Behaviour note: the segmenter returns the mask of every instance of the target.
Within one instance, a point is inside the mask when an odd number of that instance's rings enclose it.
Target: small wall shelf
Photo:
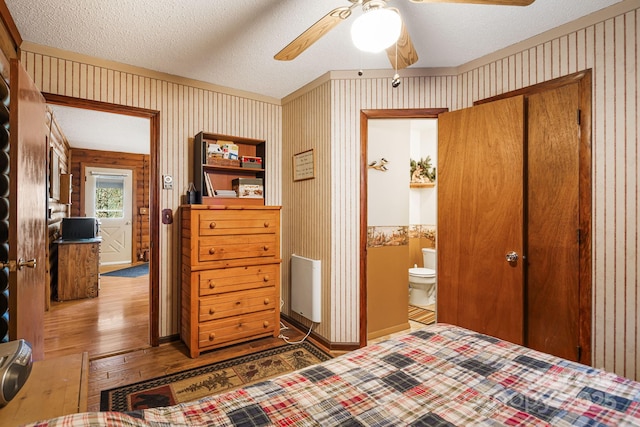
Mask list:
[[[435,183],[410,183],[410,188],[431,188],[435,187]]]

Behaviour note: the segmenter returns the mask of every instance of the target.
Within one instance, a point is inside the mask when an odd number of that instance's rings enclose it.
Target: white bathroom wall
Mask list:
[[[410,121],[411,142],[410,143],[410,158],[417,161],[430,155],[432,167],[437,166],[437,119],[418,119]],[[437,213],[437,174],[436,176],[436,187],[432,188],[415,188],[410,190],[410,225],[436,225]]]
[[[401,119],[395,120],[384,120],[369,120],[368,146],[367,150],[369,163],[385,158],[388,162],[384,165],[387,169],[385,172],[368,168],[368,226],[408,226],[409,214],[409,157],[410,121]]]

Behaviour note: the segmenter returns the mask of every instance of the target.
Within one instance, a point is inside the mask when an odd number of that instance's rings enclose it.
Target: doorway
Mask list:
[[[368,148],[369,120],[374,119],[437,119],[438,114],[449,110],[445,109],[399,109],[397,110],[362,110],[360,115],[361,151],[360,223],[360,251],[361,255],[360,272],[360,309],[361,317],[359,333],[361,346],[367,345],[368,336],[368,318],[369,302],[368,298],[369,286],[367,278],[368,264],[368,219],[369,215],[368,188],[369,153]],[[409,159],[407,159],[406,169],[409,178]],[[403,271],[407,271],[408,262],[402,265]],[[403,287],[405,297],[409,289]]]
[[[132,248],[133,192],[132,177],[134,172],[130,169],[86,167],[84,176],[85,180],[85,189],[84,208],[87,216],[97,218],[100,225],[101,246],[100,257],[100,265],[128,264],[132,263]]]
[[[148,251],[142,254],[132,254],[135,260],[139,256],[148,262],[149,269],[148,276],[145,276],[146,288],[145,297],[147,304],[145,303],[148,328],[147,337],[147,345],[159,346],[159,245],[152,244],[159,241],[159,209],[158,205],[159,195],[158,179],[159,151],[159,112],[157,111],[81,99],[52,94],[44,93],[45,101],[52,105],[71,107],[84,110],[109,113],[144,119],[148,121],[149,148],[148,163],[143,176],[147,183],[146,188],[148,207],[143,209],[145,215],[148,215],[149,243]],[[84,182],[82,186],[81,192],[84,188]],[[98,166],[108,166],[103,164]]]

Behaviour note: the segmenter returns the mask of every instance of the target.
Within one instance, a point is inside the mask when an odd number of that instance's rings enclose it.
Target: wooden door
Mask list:
[[[439,115],[438,124],[438,227],[437,314],[439,322],[454,324],[516,343],[523,344],[523,264],[521,258],[510,264],[505,258],[506,254],[513,251],[521,257],[523,252],[524,97],[520,96]]]
[[[9,276],[9,336],[11,340],[23,338],[32,345],[34,361],[44,358],[43,320],[44,316],[46,276],[45,271],[45,247],[47,243],[46,226],[46,173],[47,167],[46,152],[45,103],[43,97],[18,60],[11,59],[10,98],[10,161],[11,173],[10,177],[9,256],[10,260],[23,261],[26,265],[17,267]],[[35,265],[28,262],[35,259]]]
[[[567,359],[577,361],[580,353],[579,308],[579,268],[580,264],[579,239],[579,150],[580,134],[578,115],[580,98],[578,82],[528,96],[528,125],[527,248],[527,346]]]

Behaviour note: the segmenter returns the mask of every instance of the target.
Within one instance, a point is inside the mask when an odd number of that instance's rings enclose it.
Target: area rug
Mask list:
[[[417,322],[422,323],[427,325],[435,323],[435,312],[431,310],[424,309],[420,307],[409,305],[408,309],[409,311],[409,319]]]
[[[195,400],[254,383],[315,364],[333,358],[307,341],[297,344],[287,345],[193,369],[101,392],[100,411],[127,411],[172,405]]]
[[[149,268],[148,263],[145,263],[134,266],[112,271],[105,273],[101,273],[102,276],[131,277],[139,277],[145,275],[149,273]]]

